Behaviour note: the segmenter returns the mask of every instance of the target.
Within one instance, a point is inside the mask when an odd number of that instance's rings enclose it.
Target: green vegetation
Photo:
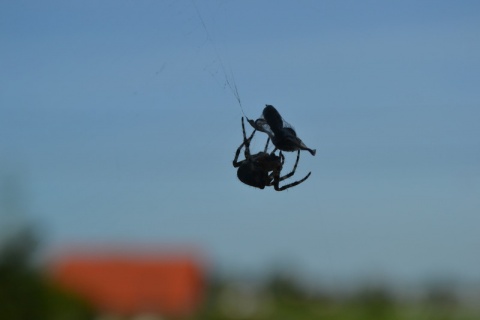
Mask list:
[[[479,310],[469,309],[457,302],[454,294],[445,287],[435,287],[420,301],[401,302],[396,300],[388,290],[382,287],[366,288],[355,293],[341,296],[316,292],[308,292],[292,278],[274,274],[264,285],[246,285],[241,282],[219,281],[212,281],[202,310],[190,319],[221,320],[301,320],[306,319],[345,320],[405,320],[409,319],[422,320],[475,320],[480,318]],[[92,319],[94,312],[78,299],[54,287],[45,280],[34,266],[32,260],[37,244],[36,238],[31,229],[25,228],[2,244],[0,248],[0,319],[22,320],[27,319],[74,319]]]
[[[241,281],[211,281],[202,310],[187,320],[301,320],[314,319],[337,320],[437,320],[473,320],[480,319],[480,310],[466,307],[459,302],[454,293],[445,286],[432,287],[422,299],[399,300],[384,287],[367,287],[354,293],[338,295],[306,290],[292,277],[287,277],[280,274],[275,274],[262,284],[256,283],[245,283]],[[25,228],[0,245],[0,319],[19,320],[28,319],[79,320],[95,318],[95,312],[79,299],[52,286],[33,264],[33,258],[37,243],[37,238],[30,228]],[[113,319],[134,319],[121,317]]]
[[[241,284],[218,283],[212,287],[206,307],[195,319],[230,320],[238,319],[261,320],[302,320],[313,319],[336,320],[457,320],[469,320],[480,319],[480,309],[470,308],[457,302],[452,291],[442,288],[433,288],[424,298],[405,301],[397,299],[384,287],[367,287],[351,294],[337,295],[321,293],[309,293],[293,280],[279,276],[275,276],[263,286],[245,290]]]
[[[31,228],[24,228],[0,244],[0,319],[19,320],[38,320],[91,319],[93,314],[87,306],[76,298],[54,287],[45,279],[34,265],[32,261],[37,244],[37,238]]]

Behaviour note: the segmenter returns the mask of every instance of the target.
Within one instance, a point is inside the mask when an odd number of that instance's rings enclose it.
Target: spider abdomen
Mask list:
[[[254,162],[250,161],[246,161],[237,169],[237,176],[240,181],[246,184],[257,188],[264,189],[267,184],[268,180],[268,172],[264,170],[260,167],[256,166]]]

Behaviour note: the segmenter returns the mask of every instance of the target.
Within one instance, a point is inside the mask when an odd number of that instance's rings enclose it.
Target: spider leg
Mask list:
[[[239,167],[242,163],[244,161],[238,161],[238,158],[240,154],[242,147],[246,146],[245,147],[245,158],[249,158],[250,156],[249,143],[253,137],[254,133],[255,135],[256,130],[255,129],[247,140],[244,124],[244,120],[242,116],[242,126],[243,136],[244,140],[241,145],[237,148],[233,162],[233,166],[235,167]]]
[[[276,172],[276,175],[274,175],[274,187],[276,191],[282,191],[295,186],[303,182],[308,179],[308,178],[311,174],[311,172],[308,173],[305,177],[300,180],[291,183],[281,187],[279,187],[279,182],[284,180],[294,175],[295,172],[299,161],[300,154],[300,150],[298,150],[297,153],[297,158],[294,167],[292,171],[286,175],[282,177],[279,177],[279,172]]]
[[[233,166],[235,167],[239,167],[242,163],[244,161],[240,161],[239,163],[238,158],[239,156],[242,148],[244,145],[244,143],[243,143],[237,148],[233,162]]]
[[[268,138],[265,146],[264,151],[266,154],[270,140],[270,138]]]
[[[299,180],[281,187],[279,187],[278,183],[275,183],[274,186],[275,190],[278,191],[282,191],[300,184],[306,180],[308,179],[308,178],[311,174],[311,172],[309,172],[303,179]]]
[[[250,147],[250,142],[252,139],[256,131],[256,129],[255,129],[247,140],[246,135],[246,133],[244,123],[244,118],[242,117],[241,119],[243,136],[244,140],[245,150],[245,158],[249,159],[251,155],[250,152],[249,145]]]
[[[285,158],[282,152],[282,151],[279,152],[279,156],[281,159],[281,163],[282,169],[285,161]]]
[[[300,155],[300,150],[297,151],[297,156],[296,161],[295,163],[292,171],[284,176],[279,178],[279,181],[282,181],[293,176],[295,172],[299,161]],[[284,162],[284,157],[282,153],[280,153],[280,155],[282,159],[282,167]]]

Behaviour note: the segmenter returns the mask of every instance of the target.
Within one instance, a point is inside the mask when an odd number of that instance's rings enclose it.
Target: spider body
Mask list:
[[[244,140],[237,150],[233,162],[233,167],[238,168],[237,172],[237,176],[241,182],[256,188],[263,189],[267,186],[273,186],[276,191],[282,191],[299,184],[303,182],[309,177],[311,173],[309,173],[302,179],[280,187],[279,183],[284,180],[293,176],[299,161],[300,151],[297,152],[297,158],[293,170],[289,173],[281,177],[281,172],[285,159],[284,155],[280,152],[278,156],[273,152],[267,154],[267,150],[270,138],[267,141],[264,151],[252,155],[250,152],[250,143],[256,131],[255,129],[247,139],[244,124],[244,120],[242,117],[242,127]],[[244,150],[245,160],[239,161],[238,160],[242,147]]]
[[[262,117],[254,121],[249,119],[247,119],[254,129],[267,133],[275,146],[278,150],[290,152],[301,150],[307,150],[314,156],[317,150],[311,149],[306,146],[301,139],[297,137],[296,131],[287,123],[284,120],[276,109],[271,105],[266,105],[262,113]]]
[[[238,167],[237,174],[239,180],[248,185],[262,189],[268,186],[272,185],[272,178],[269,174],[269,172],[278,172],[282,169],[282,164],[279,156],[278,156],[264,152],[260,152],[249,157],[251,158],[242,161]]]

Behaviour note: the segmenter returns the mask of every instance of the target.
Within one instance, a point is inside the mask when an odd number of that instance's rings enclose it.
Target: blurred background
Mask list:
[[[480,95],[480,4],[474,1],[195,1],[26,1],[0,1],[0,246],[0,319],[478,319],[480,312]],[[275,106],[309,147],[318,149],[315,157],[303,151],[295,175],[282,183],[297,181],[311,171],[309,180],[284,192],[250,187],[239,182],[231,162],[242,140],[241,117],[258,118],[267,103]],[[257,133],[250,147],[254,153],[263,149],[267,135]],[[295,161],[295,154],[287,153],[283,173],[289,173]]]

